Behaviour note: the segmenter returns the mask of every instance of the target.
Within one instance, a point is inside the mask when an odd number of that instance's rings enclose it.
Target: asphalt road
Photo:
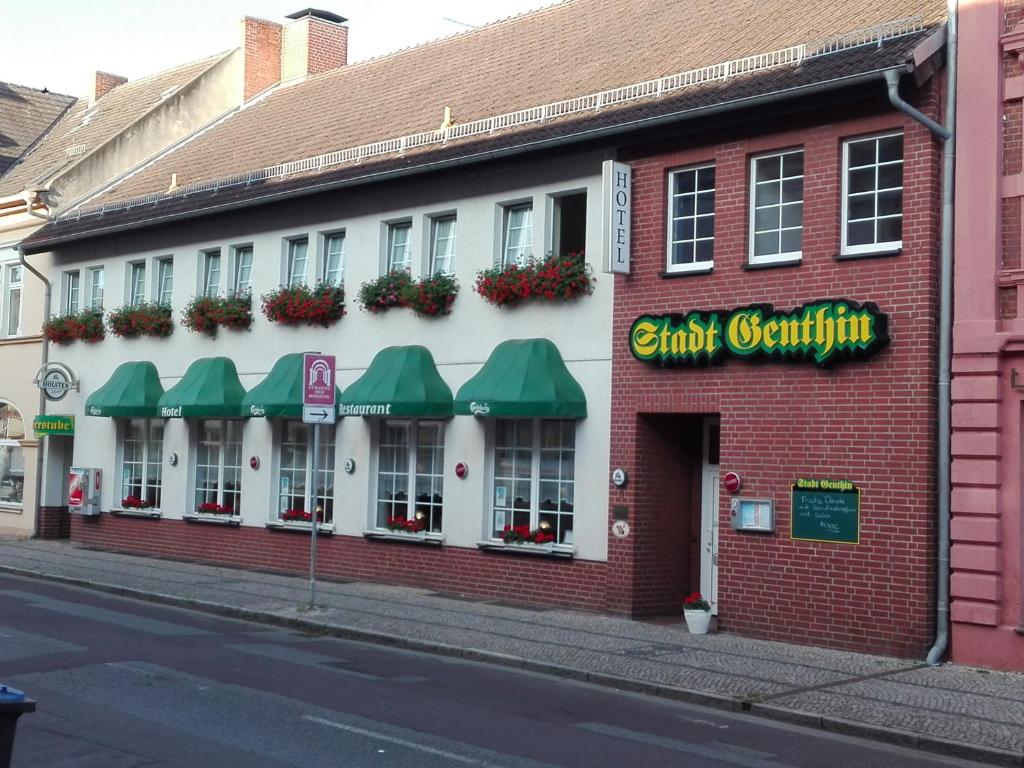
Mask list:
[[[791,726],[476,663],[315,636],[115,597],[30,579],[0,575],[0,681],[22,689],[38,701],[38,711],[19,719],[13,762],[14,768],[132,768],[143,766],[414,768],[544,768],[555,766],[596,768],[715,767],[767,768],[802,767],[966,766],[972,764]]]

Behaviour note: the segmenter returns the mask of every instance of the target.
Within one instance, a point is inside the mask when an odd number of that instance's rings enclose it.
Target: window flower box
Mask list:
[[[303,324],[313,326],[330,327],[345,315],[344,298],[344,287],[322,281],[312,288],[305,285],[284,286],[261,296],[262,313],[272,322],[294,326]]]
[[[105,338],[102,310],[89,308],[77,313],[51,318],[45,322],[42,328],[42,332],[49,341],[63,344],[78,340],[90,343],[100,342]]]
[[[196,513],[202,515],[211,515],[232,516],[236,514],[232,507],[211,502],[207,502],[198,505],[196,509]]]
[[[544,545],[549,544],[553,546],[555,539],[555,534],[544,528],[530,529],[527,525],[514,526],[506,524],[502,533],[502,540],[507,544],[525,544]]]
[[[121,507],[124,509],[149,509],[153,507],[153,504],[139,497],[132,495],[130,495],[121,500]]]
[[[542,261],[531,261],[523,265],[514,264],[483,270],[477,273],[475,291],[487,301],[499,307],[514,307],[528,300],[552,302],[574,300],[593,292],[595,279],[583,251],[562,256],[550,256]]]
[[[251,296],[248,292],[227,297],[207,296],[196,296],[186,307],[180,324],[193,332],[200,332],[212,337],[216,336],[218,326],[236,330],[248,330],[252,323]]]
[[[299,509],[288,509],[281,513],[280,520],[284,522],[312,523],[312,513]],[[323,510],[318,510],[317,520],[319,525],[325,524],[325,514]]]
[[[170,336],[173,330],[172,312],[170,306],[164,304],[143,302],[135,305],[122,307],[110,311],[107,316],[107,326],[114,335],[121,338],[136,338],[140,336],[163,338]]]
[[[403,269],[398,269],[371,281],[366,282],[361,285],[358,298],[363,310],[375,313],[379,313],[393,307],[404,306],[403,292],[412,284],[411,274]]]
[[[391,271],[386,275],[362,284],[359,294],[359,301],[364,310],[375,313],[381,312],[393,307],[406,307],[423,317],[449,315],[459,290],[459,286],[454,276],[440,273],[417,281],[412,279],[408,271],[401,269]]]

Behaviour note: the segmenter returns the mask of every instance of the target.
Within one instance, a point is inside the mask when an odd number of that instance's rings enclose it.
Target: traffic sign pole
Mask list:
[[[312,496],[310,504],[312,511],[312,527],[310,551],[310,586],[309,609],[313,609],[315,605],[315,591],[316,587],[315,576],[317,542],[318,530],[318,520],[319,516],[318,507],[317,469],[320,438],[320,424],[313,424],[312,481]]]

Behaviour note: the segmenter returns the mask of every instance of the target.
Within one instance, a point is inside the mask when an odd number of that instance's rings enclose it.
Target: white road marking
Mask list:
[[[356,727],[309,715],[304,715],[303,719],[330,727],[396,744],[451,760],[470,765],[479,766],[483,768],[502,768],[494,764],[467,757],[443,750],[425,746],[411,741]]]

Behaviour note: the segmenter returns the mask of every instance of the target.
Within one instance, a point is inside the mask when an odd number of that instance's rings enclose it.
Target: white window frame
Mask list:
[[[203,426],[205,422],[219,422],[221,431],[217,446],[217,464],[201,465],[205,467],[217,467],[217,487],[212,502],[224,506],[226,497],[233,496],[236,502],[232,514],[226,517],[235,518],[240,517],[242,492],[242,454],[244,421],[236,419],[196,419],[193,423],[192,457],[191,468],[193,474],[192,503],[192,513],[202,514],[199,510],[201,490],[199,486],[199,453],[200,445],[203,441]],[[238,446],[238,465],[227,465],[225,458],[227,446],[236,442]],[[238,486],[236,490],[225,491],[225,476],[229,470],[237,470]],[[237,429],[237,441],[228,441],[229,432],[232,428]],[[208,490],[204,499],[208,498]]]
[[[515,497],[515,478],[501,478],[512,482],[512,487],[506,491],[507,504],[501,510],[505,516],[502,525],[498,525],[497,514],[499,507],[497,503],[498,472],[497,461],[499,422],[532,422],[532,434],[531,454],[529,527],[531,531],[539,527],[542,515],[556,515],[556,533],[562,540],[556,538],[554,545],[559,546],[574,546],[574,539],[571,535],[566,542],[564,532],[559,532],[557,523],[560,516],[571,516],[573,523],[571,530],[575,531],[576,514],[577,438],[577,423],[574,419],[535,418],[530,419],[495,419],[489,434],[489,475],[487,484],[489,499],[486,505],[488,517],[485,535],[486,539],[499,542],[504,524],[515,525],[514,501]],[[572,458],[573,476],[571,480],[553,479],[541,480],[541,468],[544,424],[552,422],[572,425]],[[540,510],[540,487],[542,482],[570,483],[573,489],[572,510],[561,511],[562,498],[557,500],[558,510]],[[566,451],[565,447],[559,447],[560,452]],[[512,498],[507,498],[510,493]]]
[[[240,244],[231,247],[232,257],[232,272],[231,287],[232,295],[236,296],[251,293],[252,285],[252,273],[254,257],[254,248],[252,244]],[[243,269],[246,269],[244,281],[243,278]],[[247,260],[247,264],[243,265],[243,260]]]
[[[396,506],[400,503],[396,499],[382,499],[381,482],[381,450],[383,443],[384,428],[391,425],[403,425],[408,438],[405,468],[406,481],[405,520],[416,519],[416,514],[423,511],[416,508],[425,504],[431,509],[426,514],[425,533],[441,534],[443,526],[444,504],[445,421],[440,419],[380,419],[374,426],[373,446],[374,464],[373,489],[373,501],[370,512],[370,527],[375,530],[385,530],[388,514],[382,514],[382,504],[392,504],[392,512],[397,512]],[[440,472],[420,472],[418,467],[419,437],[419,427],[429,425],[436,430],[437,441],[430,448],[440,447]],[[419,502],[416,498],[417,477],[432,477],[430,502]],[[441,501],[435,505],[433,489],[434,479],[439,485]],[[434,507],[439,513],[436,529],[433,523]],[[401,473],[388,470],[387,474],[397,475]]]
[[[174,266],[174,260],[173,256],[164,256],[156,259],[156,279],[154,287],[154,296],[155,302],[162,305],[171,306],[173,298]]]
[[[715,163],[712,162],[678,168],[669,172],[667,182],[666,273],[704,272],[712,269],[714,265],[714,245],[715,201],[717,182],[717,172]],[[675,179],[678,174],[695,173],[695,191],[691,193],[681,193],[680,197],[692,194],[694,201],[694,214],[674,217],[675,195]],[[694,249],[694,261],[687,263],[673,264],[673,248],[677,244],[693,243]],[[694,223],[693,238],[684,238],[678,241],[674,240],[674,224],[677,219],[692,219]],[[697,219],[710,218],[712,222],[712,237],[697,237]],[[696,243],[711,241],[712,255],[710,259],[698,261],[696,253]],[[711,188],[702,190],[699,186],[700,170],[710,169],[714,172],[715,177]],[[700,195],[709,192],[712,196],[712,210],[710,214],[698,212],[698,200]]]
[[[534,217],[535,212],[532,200],[502,205],[501,254],[501,266],[508,266],[514,263],[521,266],[527,264],[534,256]],[[523,246],[516,246],[516,250],[521,250],[520,254],[515,259],[510,259],[509,255],[510,251],[511,214],[518,211],[530,211],[529,235]]]
[[[223,262],[220,248],[213,248],[201,251],[200,276],[200,295],[211,297],[219,296],[220,291],[220,281]],[[212,280],[210,276],[216,273],[216,281]],[[215,259],[216,269],[210,269]]]
[[[133,418],[123,420],[118,429],[118,443],[120,490],[121,495],[116,501],[114,506],[121,508],[123,500],[134,493],[129,493],[129,489],[139,488],[141,494],[138,498],[149,501],[147,490],[154,487],[156,502],[146,510],[158,511],[161,509],[162,495],[162,465],[164,436],[166,424],[163,419]],[[128,439],[128,432],[132,425],[140,422],[143,432],[141,462],[127,462],[126,457],[126,450]],[[125,484],[125,468],[129,465],[139,465],[141,473],[140,484]],[[154,486],[148,485],[150,467],[156,469],[156,482]],[[159,439],[154,441],[151,432],[159,428]],[[152,443],[159,443],[155,447]]]
[[[24,417],[20,410],[9,400],[0,399],[0,405],[5,406],[2,410],[16,414],[22,425],[22,438],[12,438],[8,436],[8,429],[9,417],[5,417],[2,424],[3,428],[0,432],[0,447],[11,449],[12,461],[13,466],[15,455],[20,455],[22,466],[21,502],[15,502],[0,498],[0,508],[20,510],[24,508],[25,480],[25,452],[21,442],[25,437],[25,426]]]
[[[901,165],[905,174],[905,139],[903,130],[896,130],[882,133],[851,137],[843,141],[843,152],[841,196],[841,255],[859,255],[898,250],[902,248],[902,239],[894,241],[882,241],[857,245],[848,245],[849,202],[850,194],[848,190],[850,169],[849,160],[851,144],[867,141],[877,141],[885,138],[898,137],[904,138],[904,148],[899,161],[878,162],[877,147],[875,164],[868,166],[857,166],[857,169],[873,167],[875,171],[875,185],[872,190],[875,197],[875,215],[870,220],[874,222],[876,238],[878,221],[884,218],[901,218],[901,231],[904,208],[902,202],[899,215],[878,216],[878,196],[880,192],[894,191],[898,189],[901,193],[905,191],[905,175],[899,187],[878,189],[878,169],[884,165]],[[866,221],[870,219],[859,219],[855,221]]]
[[[436,274],[453,275],[455,271],[455,266],[457,250],[458,222],[456,214],[444,214],[430,217],[430,241],[428,275],[432,277]],[[450,237],[445,240],[451,243],[450,253],[446,254],[447,264],[446,268],[442,270],[437,267],[439,241],[438,236],[439,224],[452,222],[452,232]]]
[[[135,306],[144,302],[146,297],[145,290],[145,281],[146,265],[144,261],[128,262],[128,272],[127,299],[126,304],[130,306]]]
[[[281,518],[286,510],[300,507],[289,507],[289,500],[301,496],[301,509],[305,511],[307,495],[315,510],[318,502],[323,501],[324,515],[320,525],[329,528],[334,528],[333,511],[336,496],[335,482],[336,433],[333,426],[328,425],[321,429],[317,473],[317,480],[323,479],[324,495],[317,494],[317,483],[310,491],[310,481],[312,474],[312,426],[295,419],[286,419],[275,425],[276,470],[275,475],[275,501],[272,521],[311,525],[312,521],[285,521]],[[288,493],[283,492],[282,480],[284,471],[295,471],[301,468],[284,466],[284,449],[285,445],[302,445],[305,452],[304,469],[301,469],[303,478],[303,490],[301,494],[294,493],[290,481]],[[302,434],[301,442],[285,443],[289,425],[298,426]]]
[[[0,305],[2,309],[2,317],[0,317],[0,337],[5,338],[17,337],[22,335],[22,312],[24,293],[24,269],[20,263],[5,264],[2,269],[3,287],[3,301]],[[13,330],[11,328],[12,310],[14,302],[12,296],[17,293],[17,313],[16,324]],[[19,274],[19,280],[14,279],[15,274]]]
[[[403,219],[387,223],[385,265],[385,274],[398,270],[411,272],[412,266],[413,225],[411,219]],[[404,243],[404,258],[400,262],[395,260],[396,245],[395,234],[399,231],[403,231],[407,234]]]
[[[88,268],[89,280],[89,307],[93,309],[102,309],[104,300],[105,288],[105,268],[102,266]],[[97,285],[97,277],[99,278]]]
[[[310,255],[309,248],[310,243],[308,236],[298,236],[286,239],[285,254],[285,268],[283,284],[287,287],[293,287],[307,284],[309,267],[309,259]],[[297,255],[297,249],[300,244],[304,246],[301,261],[302,266],[301,273],[296,269]]]
[[[749,165],[750,175],[748,215],[749,220],[748,229],[748,263],[752,265],[767,264],[778,264],[802,260],[802,247],[804,223],[803,206],[806,201],[805,191],[803,182],[806,178],[806,152],[802,146],[788,149],[770,151],[751,156]],[[796,227],[783,227],[781,220],[782,207],[781,188],[784,181],[800,178],[801,182],[801,223],[799,228],[801,233],[801,246],[799,250],[782,252],[775,254],[755,256],[756,212],[758,208],[756,196],[757,190],[757,163],[763,160],[785,157],[792,154],[802,154],[804,163],[803,172],[798,176],[784,176],[784,171],[780,166],[780,198],[779,203],[760,206],[764,208],[777,205],[780,209],[780,222],[778,230],[765,230],[779,232],[780,238],[782,231],[796,229]],[[784,159],[779,161],[784,165]]]
[[[81,279],[79,270],[72,270],[64,273],[64,286],[62,310],[62,314],[69,315],[78,313],[81,309]]]
[[[339,286],[343,286],[345,281],[345,260],[347,244],[347,235],[346,230],[339,230],[322,234],[323,254],[323,262],[321,266],[320,277],[322,282]],[[331,245],[335,242],[341,242],[340,250],[332,254]],[[331,260],[334,255],[338,255],[338,263],[336,268],[332,269]],[[336,277],[332,278],[332,272],[336,272]]]

